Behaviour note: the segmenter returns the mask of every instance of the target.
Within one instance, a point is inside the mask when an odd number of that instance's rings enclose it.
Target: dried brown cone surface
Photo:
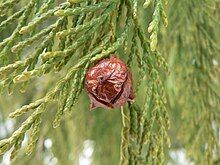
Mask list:
[[[128,101],[133,101],[134,97],[132,87],[132,79],[131,74],[128,69],[128,68],[125,63],[114,55],[112,57],[99,61],[96,65],[92,67],[87,71],[85,85],[87,91],[91,101],[90,108],[93,109],[97,107],[109,108],[113,108],[122,106]]]

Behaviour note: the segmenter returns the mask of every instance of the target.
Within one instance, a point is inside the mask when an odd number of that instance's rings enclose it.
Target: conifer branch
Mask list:
[[[27,6],[13,14],[0,24],[0,32],[10,25],[14,20],[18,20],[18,25],[9,37],[0,42],[0,59],[2,59],[0,70],[0,88],[7,89],[11,92],[15,86],[21,86],[33,80],[32,78],[40,77],[49,73],[57,72],[66,70],[63,77],[56,83],[54,87],[41,98],[10,113],[9,117],[14,118],[19,117],[29,112],[30,114],[17,130],[8,138],[0,141],[0,154],[4,154],[9,148],[14,147],[10,159],[14,159],[21,148],[21,144],[26,133],[30,131],[30,136],[28,140],[27,154],[31,154],[38,140],[40,131],[40,123],[44,122],[41,115],[49,111],[48,106],[51,102],[58,101],[58,109],[54,116],[53,127],[58,127],[67,112],[71,112],[72,108],[77,102],[83,89],[85,76],[87,69],[96,62],[111,55],[116,52],[120,52],[122,48],[125,53],[128,49],[128,43],[132,42],[131,47],[131,51],[128,56],[128,65],[132,66],[136,57],[140,75],[138,82],[138,89],[142,81],[150,88],[146,89],[146,97],[143,108],[136,104],[129,104],[128,108],[122,108],[122,119],[123,123],[122,130],[121,157],[120,164],[130,164],[149,163],[148,159],[162,164],[164,157],[163,153],[165,146],[164,141],[168,141],[167,131],[169,127],[169,121],[165,106],[166,102],[164,94],[164,88],[162,82],[162,78],[159,72],[161,66],[167,69],[167,65],[164,58],[160,53],[156,51],[157,40],[157,36],[159,32],[159,24],[161,20],[166,24],[165,13],[164,13],[162,0],[156,0],[153,15],[153,19],[150,25],[151,40],[150,44],[138,21],[138,6],[139,2],[136,0],[127,0],[115,1],[115,0],[88,2],[70,0],[54,7],[54,0],[49,0],[38,5],[35,0],[31,0]],[[18,1],[14,0],[9,0],[0,5],[0,9],[7,5],[10,9]],[[30,47],[35,47],[35,51],[26,53],[23,51]],[[48,23],[47,27],[42,29],[41,23]],[[12,61],[10,57],[17,56]],[[52,18],[57,20],[51,23]],[[146,79],[146,74],[150,79]],[[142,149],[147,147],[147,151]],[[130,38],[130,32],[133,33]]]
[[[187,152],[188,156],[196,162],[207,164],[214,164],[219,157],[219,148],[218,135],[219,131],[214,128],[219,127],[219,115],[215,114],[219,111],[219,106],[216,106],[219,102],[217,83],[211,78],[215,74],[215,80],[219,82],[219,75],[217,74],[218,70],[214,64],[214,61],[219,61],[219,49],[214,45],[217,43],[216,32],[215,30],[218,24],[215,20],[216,16],[214,13],[218,10],[219,6],[213,1],[190,1],[187,3],[179,2],[175,2],[176,9],[170,10],[170,20],[178,25],[169,29],[169,31],[174,31],[178,29],[178,34],[173,32],[169,39],[172,42],[176,42],[173,50],[178,56],[174,58],[176,62],[180,61],[185,65],[180,65],[177,67],[174,63],[175,68],[174,75],[178,72],[182,74],[176,77],[176,82],[186,82],[179,86],[178,89],[172,97],[177,99],[176,103],[180,107],[179,111],[181,111],[181,126],[178,132],[181,135],[187,130],[188,134],[184,136],[178,136]],[[176,16],[183,13],[183,8],[185,11],[181,20]],[[212,18],[205,13],[212,13]],[[177,14],[173,15],[173,11]],[[184,58],[181,57],[185,54]]]
[[[128,109],[123,109],[125,108],[121,107],[122,119],[122,124],[123,128],[122,126],[121,139],[121,152],[120,165],[124,165],[128,164],[129,157],[128,153],[129,139],[130,123],[130,118]]]
[[[148,29],[148,32],[151,33],[150,40],[150,45],[151,51],[155,51],[156,50],[157,42],[159,41],[157,41],[159,30],[159,24],[161,20],[166,28],[168,26],[168,22],[167,17],[163,8],[163,4],[162,0],[155,0],[155,4],[153,16],[152,18],[154,19],[150,22]],[[150,2],[151,4],[153,0],[146,0],[146,1],[143,6],[146,8],[150,5]]]

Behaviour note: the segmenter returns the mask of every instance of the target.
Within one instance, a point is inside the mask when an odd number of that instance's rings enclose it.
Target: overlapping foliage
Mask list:
[[[49,136],[53,141],[53,152],[60,162],[64,164],[77,164],[85,140],[91,139],[95,142],[93,162],[97,164],[117,164],[120,158],[120,164],[161,164],[168,160],[168,147],[175,148],[174,143],[178,143],[178,148],[185,148],[190,158],[197,163],[205,162],[210,165],[219,159],[219,87],[219,49],[217,45],[219,32],[217,30],[219,14],[217,13],[219,6],[217,0],[210,2],[206,0],[198,1],[184,1],[170,0],[167,10],[169,14],[167,19],[165,11],[167,0],[71,0],[63,2],[54,0],[30,0],[1,0],[0,7],[0,89],[5,98],[1,98],[3,103],[8,98],[17,99],[16,95],[23,96],[23,100],[16,101],[22,106],[8,115],[12,118],[17,118],[17,122],[21,123],[13,133],[0,141],[0,155],[11,150],[11,161],[17,156],[21,164],[33,160],[43,161],[39,157],[39,151],[43,152],[42,141]],[[114,53],[126,62],[133,72],[136,101],[134,104],[129,104],[116,111],[88,111],[88,98],[84,96],[84,78],[87,69],[102,58],[106,58]],[[170,134],[173,144],[172,146],[168,136],[169,122],[167,106],[170,111],[172,122]],[[120,142],[120,123],[119,112],[121,112],[122,122],[121,138]],[[25,152],[33,155],[25,156],[21,154]],[[165,58],[169,61],[170,68],[169,70]],[[163,87],[167,79],[167,90]],[[25,136],[28,142],[24,148]],[[169,21],[168,29],[164,30],[161,26],[167,27]],[[58,129],[51,129],[50,125]],[[176,131],[177,126],[182,128]],[[119,154],[119,142],[121,147]],[[0,116],[4,113],[0,111]],[[179,134],[178,139],[175,134]],[[19,94],[18,90],[23,94]]]
[[[27,155],[32,152],[39,136],[41,119],[43,114],[51,109],[47,107],[53,101],[58,101],[59,105],[53,124],[54,127],[59,126],[62,116],[67,112],[71,112],[72,108],[78,100],[83,88],[85,74],[88,67],[97,61],[108,56],[117,51],[120,56],[128,54],[130,63],[137,56],[141,76],[149,75],[149,89],[147,89],[146,99],[144,108],[139,108],[134,105],[130,105],[130,115],[127,109],[122,111],[123,124],[121,154],[121,164],[154,161],[162,162],[163,156],[164,140],[167,140],[168,119],[165,108],[165,97],[162,88],[163,88],[158,69],[157,61],[164,59],[161,55],[149,50],[155,51],[157,43],[157,35],[161,17],[164,18],[163,4],[161,0],[155,1],[155,10],[153,16],[153,20],[150,24],[149,29],[151,33],[151,44],[147,41],[145,33],[138,22],[137,1],[93,1],[79,2],[73,1],[65,2],[56,7],[53,1],[48,1],[42,2],[34,0],[30,1],[24,8],[15,12],[8,17],[9,13],[5,12],[14,6],[17,1],[14,0],[10,1],[6,1],[1,4],[1,14],[6,14],[6,19],[1,24],[1,31],[15,20],[18,22],[15,28],[9,37],[5,38],[0,44],[1,52],[1,90],[8,89],[9,93],[13,92],[14,87],[18,86],[22,92],[32,79],[53,72],[61,72],[68,67],[68,69],[62,78],[58,81],[53,89],[47,92],[45,96],[27,105],[25,105],[8,115],[12,118],[18,117],[30,111],[33,111],[17,130],[8,138],[1,141],[1,153],[4,153],[8,148],[13,147],[11,155],[11,160],[15,157],[20,148],[25,135],[28,131],[29,135],[27,150]],[[44,26],[41,24],[51,19],[52,24]],[[31,46],[36,48],[33,52],[24,50]],[[135,146],[131,145],[133,143],[139,147],[137,152]],[[146,144],[147,151],[143,152],[143,148]],[[153,110],[152,113],[147,114],[147,110]],[[118,52],[119,49],[124,49],[122,53]],[[148,131],[153,128],[155,126],[155,131]],[[131,44],[131,49],[128,48],[128,44]],[[148,118],[152,118],[150,124]],[[132,120],[140,122],[133,123]],[[38,43],[39,39],[43,42]],[[67,65],[71,62],[71,66]],[[138,85],[142,85],[140,81]],[[141,44],[134,44],[137,42]]]
[[[173,86],[178,86],[177,88],[169,87],[172,91],[172,95],[170,96],[172,107],[176,106],[175,108],[179,106],[179,112],[181,124],[178,138],[183,146],[187,149],[189,155],[197,164],[213,164],[219,162],[220,151],[219,140],[220,102],[219,84],[220,74],[219,65],[220,53],[218,36],[220,32],[215,28],[219,27],[219,22],[216,20],[219,19],[219,3],[216,1],[205,1],[190,1],[186,2],[180,1],[176,1],[171,5],[175,6],[175,11],[172,7],[170,10],[170,21],[176,22],[176,26],[169,27],[167,32],[171,34],[166,38],[171,42],[174,43],[168,52],[173,59],[171,67],[175,68],[172,73],[171,78],[173,82]],[[181,14],[181,18],[177,16]],[[191,133],[185,133],[189,131]]]

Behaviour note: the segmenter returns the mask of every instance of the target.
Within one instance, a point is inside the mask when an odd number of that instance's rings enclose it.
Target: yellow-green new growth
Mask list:
[[[152,18],[153,19],[150,23],[148,28],[148,32],[151,33],[150,38],[150,45],[151,51],[155,51],[157,46],[158,38],[159,29],[161,18],[162,20],[162,21],[165,27],[167,27],[168,23],[168,21],[166,15],[164,11],[163,4],[162,0],[155,0],[154,12]],[[146,7],[153,1],[151,0],[147,0],[144,5],[144,7]]]

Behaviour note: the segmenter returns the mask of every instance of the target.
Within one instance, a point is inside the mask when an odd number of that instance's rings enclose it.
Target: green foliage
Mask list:
[[[15,118],[18,125],[13,133],[0,141],[0,156],[11,150],[11,160],[17,158],[18,164],[34,163],[38,162],[42,164],[42,159],[39,155],[47,154],[42,143],[47,136],[54,141],[52,151],[61,164],[77,164],[85,141],[89,139],[95,141],[93,160],[94,164],[145,164],[163,164],[170,160],[168,153],[173,149],[185,149],[190,159],[198,164],[215,164],[219,159],[219,129],[220,125],[219,110],[220,105],[219,70],[219,30],[217,30],[219,14],[219,4],[217,0],[192,0],[188,1],[170,0],[168,4],[166,0],[69,0],[64,2],[57,0],[19,0],[0,0],[0,91],[2,95],[0,99],[0,118],[6,119],[10,108],[9,118]],[[84,93],[84,80],[87,69],[100,60],[110,56],[115,54],[128,63],[133,75],[133,86],[136,98],[133,104],[129,103],[120,110],[106,111],[88,111],[88,98]],[[9,101],[13,100],[14,104],[8,107]],[[27,145],[22,146],[27,136]],[[171,125],[168,115],[169,111],[171,118]],[[11,112],[11,108],[15,108],[15,111]],[[25,157],[22,152],[29,155]]]
[[[160,79],[155,62],[157,56],[149,51],[149,45],[141,28],[137,20],[137,1],[129,1],[129,0],[118,2],[114,1],[100,2],[95,3],[87,2],[80,4],[71,4],[72,1],[63,3],[56,7],[52,8],[53,1],[48,1],[42,4],[33,0],[23,9],[15,13],[0,24],[2,28],[6,27],[11,21],[19,19],[16,29],[12,32],[11,36],[3,40],[0,44],[1,52],[2,66],[0,70],[1,78],[1,86],[3,90],[8,88],[11,94],[15,85],[19,86],[31,81],[34,77],[38,77],[51,72],[62,71],[70,60],[78,61],[72,66],[70,66],[64,77],[56,83],[55,87],[51,90],[43,97],[32,103],[25,105],[8,115],[12,118],[18,117],[32,110],[35,110],[8,139],[2,141],[1,153],[4,153],[8,147],[15,146],[11,158],[13,158],[21,146],[25,133],[30,129],[30,136],[26,153],[30,154],[38,138],[40,122],[43,113],[46,113],[48,105],[54,100],[59,102],[59,106],[53,124],[54,127],[58,127],[64,114],[72,109],[78,99],[83,87],[85,74],[88,67],[95,62],[110,55],[122,47],[126,48],[125,42],[131,43],[129,32],[133,29],[132,41],[138,40],[141,43],[139,47],[132,42],[132,51],[140,51],[139,63],[144,63],[139,65],[141,72],[152,74],[152,85],[157,89],[156,80],[160,83]],[[144,133],[141,129],[143,126],[146,118],[141,111],[145,111],[149,108],[145,107],[146,110],[141,110],[136,113],[134,108],[131,117],[127,117],[129,119],[127,124],[130,125],[130,120],[135,121],[135,115],[137,113],[140,123],[131,125],[131,132],[132,136],[138,136],[136,143],[140,145],[138,156],[141,157],[142,149],[144,142],[145,134],[148,128],[144,128]],[[127,144],[135,140],[129,138],[129,132],[122,134],[122,156],[121,165],[130,160],[131,164],[133,161],[123,154],[129,151],[130,157],[134,156],[133,149]],[[162,12],[162,1],[156,1],[155,12],[151,26],[154,35],[157,35],[158,30],[159,12]],[[36,46],[35,51],[29,55],[24,53],[23,50],[30,45],[43,38],[43,43]],[[57,21],[51,25],[47,25],[44,29],[37,27],[41,24],[53,16],[58,16]],[[152,102],[158,102],[155,108],[155,118],[160,108],[164,109],[159,97],[152,96]],[[166,131],[169,127],[159,130],[165,117],[162,115],[158,120],[157,130],[163,135],[167,135]],[[161,135],[161,139],[156,152],[162,153],[164,139]],[[119,33],[117,27],[124,21],[123,31]],[[151,49],[155,50],[156,45],[154,36],[152,40],[154,46]],[[80,57],[74,57],[78,49],[80,52]],[[17,59],[8,57],[16,55]],[[133,58],[129,52],[130,61]],[[128,128],[124,125],[123,131]],[[153,119],[151,128],[155,121]],[[4,2],[1,6],[6,6]],[[148,158],[153,158],[151,154]],[[138,34],[137,38],[134,34]],[[124,113],[123,118],[126,118]],[[12,1],[10,4],[16,2]],[[166,115],[165,109],[164,114]]]
[[[170,8],[170,21],[176,22],[176,26],[169,27],[168,30],[169,36],[166,37],[168,41],[174,43],[168,52],[168,54],[173,61],[170,66],[174,69],[171,76],[176,80],[172,80],[173,86],[177,86],[175,89],[169,85],[169,87],[172,92],[171,99],[172,107],[179,106],[181,123],[178,139],[181,143],[188,151],[189,156],[198,164],[214,164],[216,160],[219,160],[220,153],[219,138],[219,123],[220,119],[219,112],[220,102],[219,79],[219,68],[220,50],[218,45],[219,41],[219,33],[216,29],[219,25],[218,21],[214,19],[219,17],[218,16],[219,5],[217,1],[200,1],[189,1],[187,2],[175,1]],[[182,15],[181,19],[177,16],[181,14]],[[176,106],[172,103],[175,99]],[[185,133],[190,130],[191,133]],[[175,5],[175,9],[171,7]],[[184,10],[187,12],[182,12]]]

